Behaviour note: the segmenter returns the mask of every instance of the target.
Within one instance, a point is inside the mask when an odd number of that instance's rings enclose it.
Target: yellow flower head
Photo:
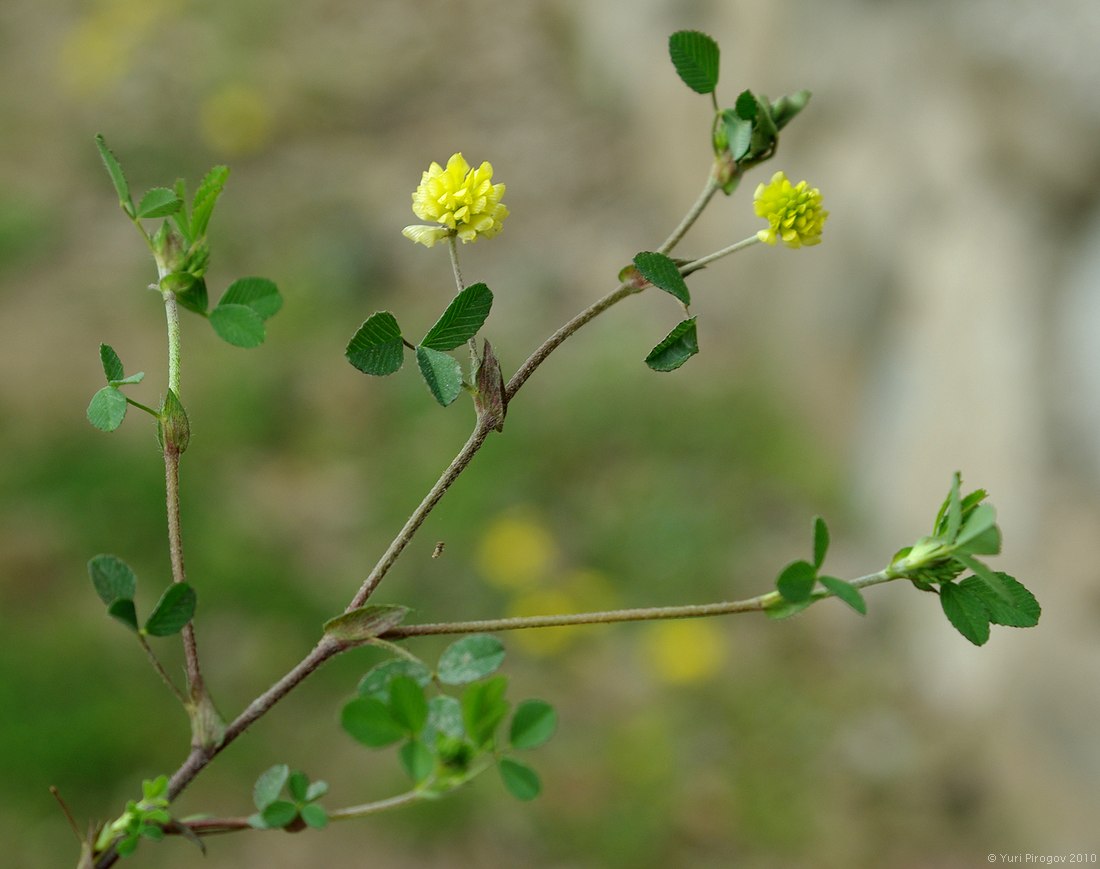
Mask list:
[[[758,231],[757,238],[773,246],[779,238],[790,248],[820,244],[822,228],[829,212],[822,209],[822,197],[818,188],[809,188],[804,180],[793,187],[783,172],[775,172],[769,184],[760,183],[754,194],[754,204],[755,214],[769,221],[769,228]]]
[[[445,238],[456,236],[464,242],[472,242],[481,237],[489,238],[499,233],[503,221],[510,213],[501,201],[505,190],[505,184],[492,184],[493,167],[486,161],[473,170],[460,153],[455,153],[449,160],[445,169],[434,161],[423,174],[420,184],[412,196],[412,208],[417,217],[438,225],[412,225],[404,228],[403,235],[428,247]]]

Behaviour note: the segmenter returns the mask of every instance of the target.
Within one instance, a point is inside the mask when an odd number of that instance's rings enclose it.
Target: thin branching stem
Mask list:
[[[680,223],[656,252],[667,254],[672,250],[693,226],[721,186],[716,175],[716,167],[712,167],[702,191]]]
[[[215,757],[321,665],[348,648],[326,636],[296,665],[253,701],[227,726],[221,740],[214,746],[196,746],[169,780],[168,797],[172,801]],[[481,448],[491,429],[480,420],[464,445],[409,518],[370,573],[346,608],[349,612],[365,604],[435,506]],[[641,292],[643,288],[622,284],[617,288],[587,307],[544,341],[517,370],[505,388],[506,401],[513,398],[530,376],[560,344],[593,319],[627,297]],[[173,578],[183,582],[182,544],[180,540],[178,486],[178,451],[171,462],[167,448],[165,452],[168,488],[170,548],[173,554]],[[178,394],[179,376],[179,339],[178,312],[173,293],[164,292],[169,328],[169,387]],[[712,172],[703,191],[677,228],[661,247],[661,252],[670,251],[696,221],[719,187]],[[331,818],[356,817],[419,799],[419,793],[411,793],[334,812]],[[204,690],[191,624],[183,630],[188,662],[188,680],[194,698],[196,684],[200,693]],[[459,291],[464,288],[458,264],[456,244],[452,237],[450,244],[452,266]],[[112,849],[97,859],[96,869],[107,869],[117,861],[119,855]],[[517,625],[506,629],[536,625]]]
[[[624,609],[619,610],[490,619],[459,622],[400,625],[382,635],[387,639],[400,639],[414,636],[463,634],[567,626],[604,624],[624,622],[698,618],[765,610],[781,603],[780,592],[774,591],[747,599],[704,604]],[[860,588],[893,580],[900,577],[888,571],[882,571],[850,581],[852,586]],[[818,592],[817,597],[822,598],[834,596],[827,592]]]
[[[412,803],[424,798],[424,794],[416,789],[389,798],[349,807],[330,811],[327,815],[331,821],[347,820],[359,818]]]
[[[187,699],[164,669],[162,664],[156,656],[143,634],[139,633],[137,635],[138,640],[146,654],[148,659],[156,672],[164,683],[170,690],[180,703],[186,707],[188,703]]]

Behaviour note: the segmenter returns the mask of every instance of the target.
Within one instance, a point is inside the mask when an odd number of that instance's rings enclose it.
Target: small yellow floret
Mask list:
[[[505,184],[492,184],[493,169],[490,163],[484,162],[473,170],[459,152],[449,159],[446,169],[434,161],[423,174],[420,184],[412,195],[412,208],[417,217],[438,225],[416,225],[405,227],[403,233],[407,238],[430,247],[438,241],[455,235],[464,242],[472,242],[482,237],[491,238],[499,232],[509,211],[501,201],[505,191]]]
[[[676,684],[685,684],[703,681],[717,674],[722,668],[724,649],[722,635],[714,625],[701,619],[659,621],[649,626],[644,637],[644,648],[652,670],[657,677],[666,682]]]
[[[754,194],[754,208],[756,215],[769,221],[769,228],[758,231],[757,238],[773,246],[780,239],[790,248],[820,244],[822,228],[829,212],[822,209],[822,197],[818,188],[809,188],[805,179],[793,187],[783,172],[775,172],[769,184],[760,183]]]

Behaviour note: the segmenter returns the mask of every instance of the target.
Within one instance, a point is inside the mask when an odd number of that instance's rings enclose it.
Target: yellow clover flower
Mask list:
[[[455,153],[448,161],[446,168],[433,161],[412,196],[412,208],[417,217],[438,225],[413,225],[403,228],[403,235],[417,243],[430,247],[439,241],[455,235],[464,242],[472,242],[482,237],[490,238],[500,232],[503,220],[510,214],[501,200],[505,191],[505,184],[492,184],[493,167],[486,161],[473,170],[460,153]]]
[[[783,172],[775,172],[769,184],[760,183],[754,194],[754,207],[756,215],[769,221],[769,228],[758,231],[757,238],[773,246],[779,238],[790,248],[820,244],[822,228],[829,212],[822,209],[822,197],[818,188],[809,188],[804,180],[793,186]]]

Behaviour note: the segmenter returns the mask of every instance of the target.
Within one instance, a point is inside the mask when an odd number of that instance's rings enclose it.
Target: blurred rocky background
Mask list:
[[[640,360],[678,318],[669,300],[646,293],[585,329],[536,374],[495,436],[388,578],[377,599],[412,604],[422,620],[585,607],[703,601],[760,593],[786,561],[806,556],[815,512],[831,522],[831,571],[846,577],[873,571],[926,530],[955,469],[993,494],[1007,542],[996,566],[1022,578],[1045,607],[1037,630],[1000,629],[978,650],[947,626],[935,599],[898,584],[870,590],[865,620],[830,601],[787,623],[746,616],[684,626],[628,626],[506,638],[514,695],[545,697],[561,709],[560,735],[531,759],[543,776],[544,796],[521,806],[490,776],[445,800],[312,834],[250,833],[214,840],[203,866],[976,867],[991,853],[1099,852],[1100,514],[1100,6],[1093,0],[607,2],[208,0],[10,0],[0,6],[0,655],[0,830],[5,866],[72,866],[75,846],[46,788],[55,783],[80,819],[120,809],[144,778],[174,769],[184,754],[187,724],[123,630],[105,618],[83,571],[88,556],[113,551],[137,568],[146,612],[167,578],[161,465],[150,426],[135,413],[113,437],[91,429],[83,410],[101,381],[96,348],[104,340],[148,379],[131,394],[153,405],[165,378],[162,313],[147,252],[121,213],[92,141],[102,131],[139,191],[228,162],[233,173],[212,227],[211,293],[246,273],[276,279],[287,301],[260,350],[229,349],[192,315],[184,321],[183,391],[195,433],[184,463],[184,533],[209,683],[229,716],[302,656],[463,440],[473,415],[463,402],[441,411],[408,369],[384,381],[363,377],[343,360],[343,345],[368,313],[385,308],[426,329],[453,292],[446,254],[404,241],[411,192],[427,164],[461,150],[473,164],[491,159],[512,213],[499,239],[461,249],[466,278],[487,281],[498,297],[487,331],[508,372],[553,328],[614,285],[619,266],[666,237],[709,171],[709,101],[684,89],[667,60],[666,36],[678,28],[703,28],[722,44],[720,98],[728,105],[745,86],[775,96],[807,86],[815,95],[771,164],[711,208],[681,251],[698,256],[755,232],[751,188],[776,168],[821,188],[832,213],[820,248],[753,248],[692,278],[703,352],[675,374],[655,375]],[[366,754],[338,729],[337,708],[376,657],[364,650],[334,662],[237,743],[182,798],[180,812],[248,813],[254,776],[277,761],[330,780],[332,807],[388,796],[405,787],[392,753]],[[198,852],[177,840],[140,850],[133,866],[193,867]]]

